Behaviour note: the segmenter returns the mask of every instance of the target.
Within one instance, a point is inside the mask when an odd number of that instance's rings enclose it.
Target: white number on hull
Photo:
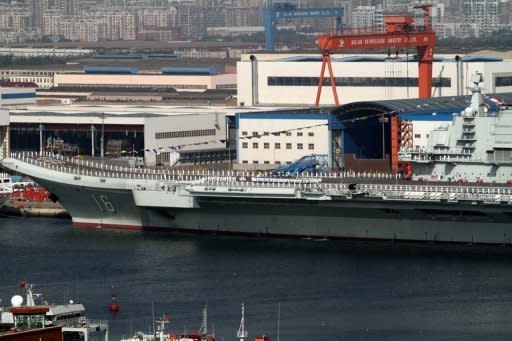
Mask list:
[[[98,195],[99,194],[93,194],[91,195],[98,208],[99,208],[101,212],[107,212],[114,213],[117,211],[116,210],[112,204],[107,196],[102,194]]]

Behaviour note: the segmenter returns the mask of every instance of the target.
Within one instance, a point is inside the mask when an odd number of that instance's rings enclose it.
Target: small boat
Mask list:
[[[76,303],[72,300],[65,304],[53,305],[42,300],[42,295],[33,293],[33,285],[20,282],[19,288],[24,289],[26,294],[26,303],[21,295],[14,295],[11,299],[11,307],[4,308],[0,309],[1,313],[0,318],[0,326],[4,327],[4,332],[19,332],[21,333],[29,331],[46,337],[34,338],[32,340],[57,340],[49,336],[48,338],[48,333],[57,331],[61,332],[58,340],[69,341],[79,340],[84,341],[108,341],[108,332],[109,334],[108,322],[104,320],[90,320],[85,315],[85,309],[84,305],[80,303]],[[43,302],[40,304],[36,304],[36,299]],[[2,333],[0,329],[0,340]]]
[[[60,203],[53,199],[52,195],[44,188],[34,182],[15,175],[11,175],[4,173],[0,175],[0,212],[9,215],[35,216],[54,217],[67,216],[67,213]],[[5,199],[1,200],[3,192],[5,195]]]
[[[214,334],[209,334],[207,328],[207,309],[206,306],[203,310],[203,320],[201,326],[197,332],[193,333],[185,333],[181,334],[167,333],[165,326],[169,323],[169,319],[167,315],[163,315],[159,320],[155,320],[156,327],[154,333],[147,334],[142,332],[138,332],[133,336],[129,338],[124,338],[120,341],[215,341],[215,337]]]

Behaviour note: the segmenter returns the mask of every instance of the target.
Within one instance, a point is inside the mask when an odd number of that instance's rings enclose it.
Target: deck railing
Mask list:
[[[104,182],[108,180],[117,179],[122,180],[128,179],[139,180],[133,189],[138,190],[169,190],[170,186],[179,184],[193,187],[206,186],[213,190],[231,191],[235,189],[244,191],[249,188],[293,188],[302,193],[322,193],[329,196],[353,197],[358,196],[381,198],[387,200],[442,201],[471,201],[487,203],[512,203],[512,188],[505,186],[484,186],[461,184],[451,185],[445,185],[411,182],[406,184],[398,175],[382,173],[344,171],[340,172],[310,173],[303,173],[293,177],[279,177],[267,172],[225,170],[225,171],[165,169],[126,167],[50,154],[48,153],[24,152],[22,153],[13,153],[11,157],[20,161],[64,173],[73,174],[76,181],[81,180],[82,176],[95,177]]]

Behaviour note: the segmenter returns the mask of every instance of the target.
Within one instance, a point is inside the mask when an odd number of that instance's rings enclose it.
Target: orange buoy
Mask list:
[[[120,308],[117,302],[117,297],[115,293],[114,286],[112,286],[112,300],[110,304],[108,305],[108,309],[109,311],[114,313],[119,311],[120,309]]]

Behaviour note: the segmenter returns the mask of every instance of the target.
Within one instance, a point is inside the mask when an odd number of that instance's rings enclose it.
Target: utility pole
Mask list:
[[[102,161],[104,157],[104,126],[105,114],[103,111],[101,114],[102,123],[101,140],[101,147],[100,154]]]
[[[386,158],[385,149],[385,124],[388,123],[388,119],[389,118],[383,116],[379,117],[379,121],[382,125],[382,159],[384,159]]]
[[[40,149],[39,153],[42,154],[43,150],[43,125],[41,122],[39,125],[39,135]]]
[[[91,156],[94,157],[95,155],[95,129],[94,124],[91,124]]]

